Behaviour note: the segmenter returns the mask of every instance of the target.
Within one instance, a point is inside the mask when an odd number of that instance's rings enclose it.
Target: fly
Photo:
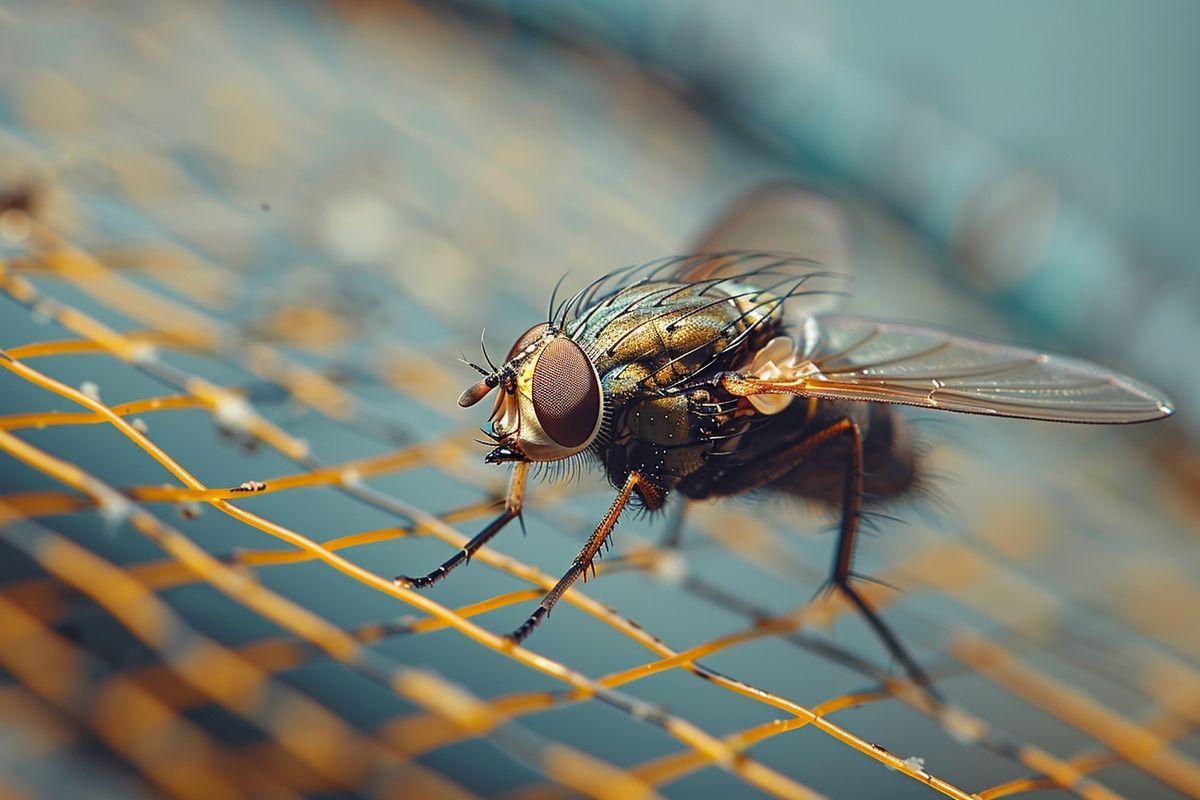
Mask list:
[[[897,404],[976,414],[1077,423],[1138,423],[1168,417],[1174,409],[1157,390],[1089,362],[964,337],[928,327],[829,313],[837,298],[845,295],[845,276],[802,258],[751,250],[662,260],[604,275],[565,301],[518,338],[499,367],[472,366],[484,376],[458,399],[467,408],[497,390],[487,433],[494,446],[485,460],[513,465],[504,511],[446,562],[424,577],[396,577],[400,584],[420,589],[436,583],[468,559],[521,512],[529,465],[584,457],[600,464],[618,495],[568,570],[511,638],[520,643],[546,618],[563,594],[592,568],[624,508],[633,501],[654,512],[674,493],[695,501],[762,490],[813,498],[841,510],[829,586],[843,594],[917,683],[929,688],[926,675],[854,584],[853,555],[864,503],[905,495],[917,481],[918,465],[910,429]]]

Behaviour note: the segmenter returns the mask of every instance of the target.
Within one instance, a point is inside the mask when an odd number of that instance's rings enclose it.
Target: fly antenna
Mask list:
[[[490,371],[466,359],[465,355],[460,352],[458,360],[465,365],[470,367],[475,370],[480,374],[486,377],[488,377],[494,374],[495,370]]]

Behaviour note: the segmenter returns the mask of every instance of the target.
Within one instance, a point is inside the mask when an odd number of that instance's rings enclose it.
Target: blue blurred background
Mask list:
[[[1141,797],[1200,797],[1198,576],[1200,390],[1196,202],[1200,6],[1190,2],[839,2],[671,3],[466,0],[448,6],[382,2],[0,2],[0,193],[147,294],[111,292],[104,278],[56,275],[19,214],[0,221],[0,253],[10,274],[119,330],[161,330],[183,322],[217,334],[204,346],[160,349],[172,369],[244,391],[256,410],[329,464],[435,441],[452,453],[365,482],[400,503],[438,512],[495,496],[505,481],[470,440],[483,415],[453,402],[472,376],[455,358],[475,353],[481,328],[496,352],[536,320],[560,275],[576,287],[610,268],[686,251],[724,219],[744,224],[742,245],[817,251],[835,242],[858,276],[852,311],[929,323],[1090,358],[1166,389],[1180,409],[1166,424],[1110,429],[914,414],[940,503],[907,505],[862,547],[861,569],[902,584],[885,613],[955,703],[1013,742],[1094,764],[1076,789]],[[825,516],[782,504],[733,503],[696,509],[672,569],[605,571],[583,590],[680,650],[753,625],[747,606],[772,615],[802,607],[824,578],[831,547]],[[875,683],[888,659],[856,618],[803,632],[866,660],[860,670],[776,636],[717,653],[707,664],[809,706]],[[1031,773],[1011,752],[889,700],[837,713],[836,722],[974,792]],[[25,758],[29,727],[0,738],[2,776],[40,796],[154,794],[135,768],[88,738],[90,705],[84,695],[64,712],[84,743]],[[933,790],[808,727],[751,746],[749,756],[830,797],[932,797]],[[265,446],[252,448],[199,408],[146,416],[151,437],[212,487],[288,474],[312,465]],[[563,686],[449,630],[371,642],[371,653],[391,664],[435,670],[483,699]],[[594,700],[521,716],[513,726],[627,768],[683,749],[660,730]],[[594,473],[573,486],[533,488],[526,538],[507,530],[494,549],[557,576],[613,495]],[[414,610],[317,563],[250,570],[262,583],[348,629],[391,621]],[[338,662],[314,656],[278,676],[369,733],[421,712]],[[787,716],[673,669],[630,685],[629,692],[723,736]],[[330,486],[236,501],[319,541],[407,521]],[[21,429],[18,435],[124,490],[170,479],[109,426]],[[529,646],[593,677],[650,660],[631,640],[564,605]],[[478,739],[421,753],[419,760],[481,795],[539,796],[547,775]],[[160,592],[189,625],[237,648],[281,632],[199,580]],[[178,390],[168,380],[113,358],[77,354],[29,361],[72,387],[91,383],[110,405]],[[57,624],[97,655],[96,683],[148,658],[98,609],[73,594]],[[43,517],[44,525],[124,566],[164,559],[159,546],[91,511]],[[217,556],[283,545],[211,509],[194,519],[149,502],[145,507]],[[352,548],[353,560],[383,577],[431,568],[452,551],[428,536]],[[529,584],[478,560],[429,594],[450,608],[477,602]],[[9,292],[0,298],[0,348],[76,336]],[[659,787],[672,797],[758,796],[731,772],[709,765]],[[1032,691],[966,657],[969,638],[982,635],[1056,691]],[[259,344],[337,385],[336,403],[291,395]],[[74,409],[6,371],[0,375],[0,415]],[[0,494],[60,490],[52,480],[0,453]],[[662,533],[662,519],[631,519],[619,529],[613,559],[647,551]],[[1150,729],[1164,752],[1107,758],[1128,729]],[[4,586],[46,578],[36,563],[6,552]],[[521,603],[479,617],[489,630],[510,630],[529,610]],[[225,719],[190,711],[218,738],[254,737]],[[797,204],[773,203],[763,186],[796,188]]]
[[[852,2],[764,3],[746,7],[716,2],[646,6],[632,2],[563,6],[553,3],[492,3],[548,31],[599,39],[669,71],[713,101],[723,116],[762,134],[762,141],[810,174],[824,172],[867,191],[941,246],[972,284],[1043,340],[1059,336],[1072,348],[1140,373],[1173,391],[1188,412],[1182,425],[1196,435],[1200,381],[1180,343],[1200,340],[1200,280],[1196,267],[1200,246],[1193,195],[1200,169],[1194,141],[1200,120],[1200,100],[1192,84],[1200,64],[1191,36],[1200,24],[1200,8],[1188,2],[1156,2],[1134,6],[1119,2],[1012,3],[984,8],[939,0],[902,3]]]

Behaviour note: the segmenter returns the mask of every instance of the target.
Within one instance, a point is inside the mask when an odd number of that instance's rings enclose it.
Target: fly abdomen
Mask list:
[[[911,426],[907,419],[893,407],[880,404],[870,404],[870,429],[864,441],[864,493],[870,497],[886,498],[902,494],[913,487],[919,476],[919,453]]]
[[[821,401],[799,438],[806,438],[845,418],[851,419],[858,425],[863,437],[863,493],[866,498],[885,499],[901,495],[912,488],[917,479],[919,467],[917,450],[909,422],[891,406],[872,403]],[[801,463],[771,484],[769,488],[808,498],[836,507],[840,506],[845,484],[845,473],[851,457],[850,443],[843,438],[832,440],[813,451]]]

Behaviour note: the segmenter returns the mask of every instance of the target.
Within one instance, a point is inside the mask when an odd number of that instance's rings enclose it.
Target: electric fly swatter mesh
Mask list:
[[[863,587],[942,685],[950,702],[936,705],[889,672],[878,647],[837,598],[818,595],[831,538],[799,535],[822,521],[785,506],[729,504],[692,511],[681,552],[656,547],[658,522],[627,518],[595,580],[577,587],[523,649],[501,638],[554,582],[609,499],[598,482],[534,485],[524,539],[514,526],[435,591],[419,594],[389,580],[439,564],[494,514],[504,475],[482,464],[472,425],[453,400],[472,377],[453,357],[484,320],[522,331],[568,265],[600,270],[641,255],[677,251],[715,188],[762,173],[763,164],[652,82],[609,56],[533,40],[495,20],[461,19],[418,7],[126,7],[61,15],[31,3],[5,14],[18,68],[5,70],[0,341],[0,515],[6,559],[0,596],[0,761],[5,794],[332,795],[439,796],[1009,796],[1040,791],[1089,797],[1199,795],[1200,645],[1188,623],[1200,610],[1194,554],[1174,532],[1189,525],[1185,498],[1173,496],[1120,440],[1064,440],[1065,454],[1011,427],[949,441],[929,456],[932,468],[961,476],[950,497],[961,518],[897,525],[864,546],[864,567],[884,582]]]

